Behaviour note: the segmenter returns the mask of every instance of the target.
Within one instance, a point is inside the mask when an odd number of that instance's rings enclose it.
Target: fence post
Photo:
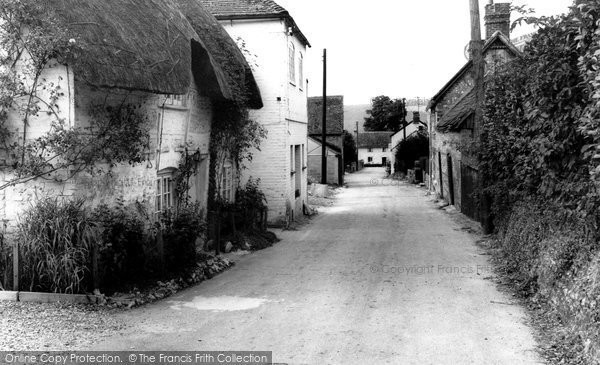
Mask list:
[[[13,290],[15,291],[19,291],[19,245],[18,241],[16,241],[13,246]]]
[[[92,274],[93,292],[100,289],[99,288],[99,284],[98,263],[98,251],[97,242],[92,243]]]

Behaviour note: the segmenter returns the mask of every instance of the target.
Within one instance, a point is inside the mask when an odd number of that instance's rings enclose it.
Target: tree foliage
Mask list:
[[[405,99],[391,99],[387,96],[381,95],[372,99],[372,108],[369,112],[370,116],[365,119],[364,127],[366,131],[391,131],[395,132],[399,131],[406,121],[407,112]]]
[[[395,148],[394,155],[395,153],[395,163],[394,170],[406,173],[408,169],[413,169],[416,161],[423,157],[429,156],[429,139],[426,131],[418,131],[400,142]]]
[[[357,148],[355,139],[353,134],[345,130],[343,132],[343,154],[344,160],[348,163],[356,160],[357,156]]]
[[[600,313],[597,301],[599,291],[598,270],[600,263],[600,201],[598,191],[600,180],[600,46],[600,4],[594,0],[578,0],[569,13],[560,17],[537,19],[522,17],[519,21],[542,26],[525,49],[525,56],[496,70],[486,81],[486,94],[483,129],[479,149],[480,170],[485,192],[492,197],[495,224],[500,234],[497,257],[525,295],[532,295],[537,306],[542,304],[552,318],[557,318],[567,330],[554,340],[558,347],[568,347],[561,363],[599,363]]]

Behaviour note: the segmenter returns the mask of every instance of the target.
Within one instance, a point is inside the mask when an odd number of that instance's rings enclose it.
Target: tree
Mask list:
[[[408,169],[413,169],[415,161],[423,157],[428,156],[429,152],[429,139],[426,131],[420,131],[401,141],[398,145],[395,151],[395,165],[394,167],[395,171],[401,171],[405,174]]]
[[[368,112],[370,115],[365,121],[364,127],[366,131],[391,131],[395,132],[399,131],[406,121],[407,110],[406,109],[406,99],[391,99],[387,96],[381,95],[372,99],[372,109]]]
[[[352,134],[345,129],[343,132],[343,153],[344,161],[348,162],[355,161],[357,152],[356,142]]]

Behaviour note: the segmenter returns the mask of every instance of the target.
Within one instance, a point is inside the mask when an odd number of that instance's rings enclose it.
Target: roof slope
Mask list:
[[[326,146],[333,151],[339,154],[341,154],[342,150],[340,147],[333,144],[329,142],[326,142]],[[309,136],[308,138],[312,140],[316,143],[320,145],[322,145],[321,138],[320,138],[316,136]]]
[[[197,1],[219,20],[246,19],[257,19],[282,18],[286,20],[288,24],[298,36],[304,44],[310,47],[310,44],[305,36],[301,31],[292,17],[287,10],[271,0],[194,0]]]
[[[511,43],[510,39],[499,31],[495,32],[485,43],[483,49],[484,54],[491,49],[503,48],[508,50],[512,55],[517,56],[521,55],[523,53]],[[437,104],[454,85],[459,80],[463,77],[463,75],[472,68],[472,60],[469,60],[440,90],[430,101],[427,108],[432,110]]]
[[[281,15],[288,15],[288,12],[282,7],[273,1],[271,0],[200,0],[203,6],[209,10],[214,15],[218,17],[237,16],[258,16]]]
[[[390,143],[390,139],[394,132],[382,131],[376,132],[364,132],[358,134],[358,148],[384,148],[388,147]]]
[[[138,0],[116,1],[72,0],[47,0],[45,4],[67,27],[71,36],[83,44],[83,48],[73,64],[76,77],[92,85],[100,87],[110,87],[167,94],[184,94],[191,85],[193,70],[209,90],[227,99],[247,102],[250,107],[261,107],[260,94],[248,65],[235,44],[214,17],[192,0]]]
[[[328,135],[339,135],[343,134],[344,126],[344,105],[343,96],[327,96],[327,115],[326,126]],[[307,102],[308,116],[308,135],[321,135],[322,131],[322,115],[323,97],[309,97]]]
[[[475,112],[476,101],[475,98],[476,93],[474,88],[472,88],[456,102],[453,106],[449,108],[448,112],[443,115],[436,129],[442,132],[455,131],[459,130],[464,122]]]

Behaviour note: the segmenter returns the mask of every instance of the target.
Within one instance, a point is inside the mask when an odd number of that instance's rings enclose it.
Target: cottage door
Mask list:
[[[452,158],[450,154],[447,154],[447,171],[448,178],[449,200],[449,204],[453,205],[455,204],[454,187],[453,171]]]

